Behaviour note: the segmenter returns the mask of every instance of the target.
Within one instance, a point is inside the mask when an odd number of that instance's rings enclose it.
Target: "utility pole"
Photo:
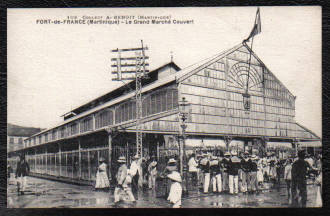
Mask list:
[[[143,153],[142,134],[141,130],[142,108],[142,80],[147,77],[147,72],[150,72],[145,68],[150,65],[145,61],[150,58],[145,55],[145,50],[148,50],[148,47],[144,47],[142,39],[141,42],[141,47],[137,48],[117,49],[111,51],[118,54],[118,58],[113,58],[110,60],[116,62],[111,66],[117,69],[111,73],[117,75],[117,77],[112,79],[114,81],[135,80],[136,87],[135,91],[136,109],[136,149],[137,155],[141,158],[143,157]],[[132,56],[132,52],[135,52],[135,56]],[[128,70],[122,70],[122,68],[128,68]],[[124,55],[128,53],[128,56],[124,56]]]
[[[185,98],[184,96],[180,102],[179,100],[179,113],[181,130],[181,137],[182,139],[180,143],[180,173],[183,178],[183,190],[187,195],[188,191],[187,172],[187,162],[185,144],[186,135],[185,133],[187,126],[186,121],[189,117],[189,109],[187,109],[190,105]]]

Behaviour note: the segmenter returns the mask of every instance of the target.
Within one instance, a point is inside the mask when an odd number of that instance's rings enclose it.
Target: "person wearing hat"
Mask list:
[[[291,172],[292,176],[292,203],[294,207],[306,207],[307,197],[307,181],[306,176],[312,169],[312,168],[309,163],[304,160],[305,158],[305,151],[299,151],[298,154],[298,160],[297,160],[293,163]],[[297,190],[299,190],[299,195],[297,194]],[[301,203],[298,203],[298,200],[301,200]]]
[[[215,192],[221,193],[222,191],[222,182],[221,175],[220,164],[218,158],[216,156],[212,156],[210,162],[210,167],[211,179],[213,188],[213,193],[217,193]]]
[[[166,176],[172,181],[168,198],[166,199],[171,203],[173,204],[173,208],[180,208],[181,206],[182,188],[181,184],[182,180],[180,173],[176,171],[174,171]]]
[[[262,186],[263,188],[263,182],[264,178],[263,171],[263,159],[258,157],[257,158],[257,177],[258,187],[260,190]]]
[[[192,183],[193,186],[196,186],[198,181],[198,163],[197,163],[195,158],[195,154],[193,153],[190,158],[188,162],[188,165],[189,169],[188,169]]]
[[[139,186],[139,182],[141,182],[140,178],[142,178],[142,171],[141,164],[142,160],[143,159],[139,160],[141,158],[137,155],[136,155],[131,159],[133,160],[131,164],[130,169],[133,178],[132,181],[132,189],[133,193],[137,198],[138,196]]]
[[[315,179],[314,183],[317,187],[317,189],[315,203],[314,207],[321,207],[323,206],[322,195],[321,196],[322,192],[322,170],[318,170],[318,174],[316,178]]]
[[[29,165],[25,159],[25,155],[23,154],[22,153],[19,157],[20,159],[17,165],[15,176],[17,179],[18,177],[17,184],[17,190],[18,194],[24,195],[24,193],[27,183],[27,176],[29,175],[30,169]]]
[[[252,154],[250,159],[248,163],[249,163],[249,167],[250,171],[248,177],[248,192],[253,194],[254,193],[258,190],[257,179],[257,172],[258,168],[257,165],[257,156],[254,154]]]
[[[10,164],[9,165],[9,161],[8,160],[7,167],[7,181],[9,185],[10,177],[11,179],[11,174],[13,171],[13,170]]]
[[[291,190],[292,174],[291,175],[292,167],[292,159],[287,159],[286,164],[284,170],[284,179],[286,183],[287,187],[288,200],[290,204],[291,196],[292,198]]]
[[[105,163],[105,159],[102,157],[100,157],[99,160],[99,164],[96,175],[95,189],[98,190],[108,190],[110,186],[110,184],[107,173],[107,164]]]
[[[264,177],[266,182],[269,182],[270,178],[270,170],[271,156],[271,152],[267,152],[266,154],[265,165],[266,165],[264,169]]]
[[[169,196],[168,195],[170,190],[170,182],[168,180],[167,175],[175,171],[178,171],[177,165],[177,161],[173,158],[170,158],[167,164],[167,165],[161,174],[162,175],[160,175],[163,180],[163,188],[165,189],[163,193],[165,198]]]
[[[228,171],[230,162],[230,158],[231,154],[229,152],[225,152],[224,155],[224,157],[221,162],[221,166],[222,170],[221,169],[222,176],[222,180],[223,192],[228,193],[229,191],[229,178]]]
[[[314,160],[312,158],[311,154],[308,154],[305,159],[305,161],[307,161],[310,165],[312,168],[314,165]]]
[[[228,170],[229,178],[229,193],[232,194],[238,194],[238,170],[240,169],[241,165],[241,161],[237,156],[237,152],[235,151],[232,152],[232,157],[231,157]]]
[[[210,181],[210,163],[208,154],[203,154],[203,157],[200,162],[200,167],[204,177],[203,187],[203,191],[204,193],[208,193]]]
[[[125,179],[122,185],[123,187],[123,193],[124,197],[122,198],[126,201],[136,202],[134,201],[136,201],[134,195],[133,195],[131,186],[132,180],[132,175],[130,170],[128,168],[127,170],[127,174]]]
[[[116,180],[117,182],[114,193],[114,200],[115,204],[122,200],[123,199],[122,194],[124,189],[123,184],[126,178],[127,174],[127,170],[126,159],[124,156],[120,156],[118,160],[116,161],[119,163],[119,167],[116,176]]]
[[[156,157],[152,157],[148,167],[148,188],[151,189],[155,189],[156,184],[157,168],[157,162],[155,158]]]
[[[269,176],[273,186],[272,185],[273,189],[276,185],[277,176],[276,167],[278,162],[276,157],[274,152],[273,154],[272,152],[270,162],[269,166],[270,166],[269,172]]]
[[[249,156],[249,152],[247,151],[245,151],[243,155],[243,157],[241,161],[241,188],[240,188],[242,193],[245,194],[246,194],[248,188],[249,180],[248,176],[249,176],[251,170],[250,169]]]

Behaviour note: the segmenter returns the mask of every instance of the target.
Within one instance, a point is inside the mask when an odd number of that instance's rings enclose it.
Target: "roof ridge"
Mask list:
[[[290,94],[295,98],[297,97],[286,87],[287,86],[283,84],[277,77],[266,65],[253,50],[245,43],[246,44],[243,44],[244,47],[248,49],[248,51],[252,53],[252,54],[261,64],[264,68],[268,70],[268,71],[276,80],[278,82],[286,89],[289,93]]]
[[[181,71],[188,70],[186,73],[182,72],[177,79],[180,83],[181,82],[192,75],[198,72],[201,68],[206,67],[206,65],[214,63],[214,62],[228,54],[242,47],[243,45],[244,44],[240,43],[239,44],[222,52],[216,54],[212,56],[200,61],[185,68],[180,71],[177,72],[180,73]],[[190,68],[196,65],[199,65],[191,71]]]

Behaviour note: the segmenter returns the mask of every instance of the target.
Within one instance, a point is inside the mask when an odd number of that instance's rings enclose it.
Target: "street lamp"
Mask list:
[[[187,187],[187,178],[186,159],[186,155],[185,142],[186,136],[185,131],[187,127],[186,122],[186,121],[189,117],[189,107],[190,105],[185,98],[184,96],[180,102],[179,100],[179,117],[180,121],[181,133],[182,142],[180,142],[180,173],[183,178],[183,190],[186,194],[188,192]]]
[[[300,140],[296,138],[294,139],[295,149],[295,153],[297,157],[298,155],[298,151],[300,143],[299,142]]]

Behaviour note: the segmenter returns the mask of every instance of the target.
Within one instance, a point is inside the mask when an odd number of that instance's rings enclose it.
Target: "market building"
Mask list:
[[[186,131],[187,137],[185,141],[187,151],[191,151],[195,148],[208,147],[227,150],[233,148],[261,149],[264,145],[283,145],[294,146],[311,144],[321,147],[321,139],[314,133],[295,121],[295,97],[276,77],[249,47],[242,43],[235,47],[183,69],[179,68],[174,62],[168,63],[149,73],[149,78],[142,81],[142,89],[143,109],[142,113],[143,151],[143,156],[154,155],[160,160],[167,155],[175,154],[179,151],[178,147],[179,121],[179,102],[184,97],[190,105]],[[37,175],[65,179],[71,181],[88,182],[94,180],[99,156],[105,157],[109,165],[109,173],[113,174],[117,159],[120,155],[124,155],[128,158],[136,153],[135,134],[135,92],[135,82],[131,81],[127,86],[122,86],[73,110],[65,115],[62,123],[25,139],[25,148],[8,153],[10,157],[14,157],[19,153],[25,153],[31,168],[31,172]]]

